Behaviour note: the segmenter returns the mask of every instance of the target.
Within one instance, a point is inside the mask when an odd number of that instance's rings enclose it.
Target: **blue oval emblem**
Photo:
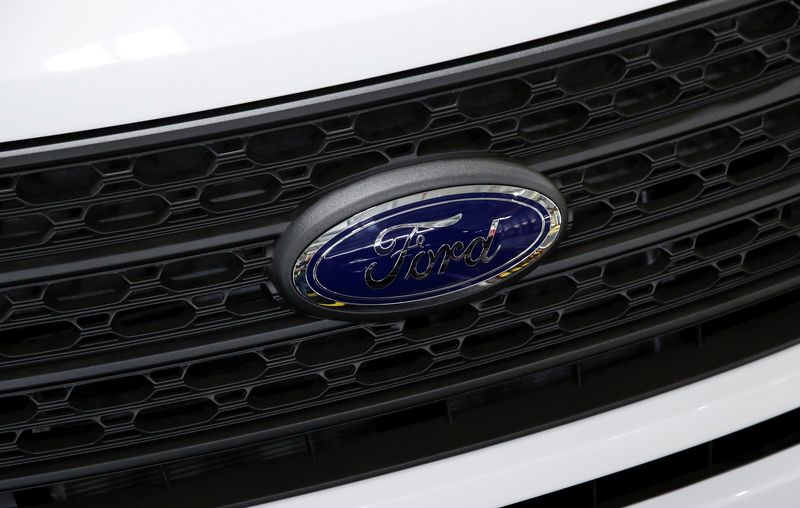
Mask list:
[[[295,262],[293,273],[295,288],[308,301],[327,307],[396,305],[464,293],[495,283],[535,262],[553,245],[561,228],[562,213],[554,202],[537,191],[505,185],[469,185],[422,192],[375,206],[333,227],[314,241]]]

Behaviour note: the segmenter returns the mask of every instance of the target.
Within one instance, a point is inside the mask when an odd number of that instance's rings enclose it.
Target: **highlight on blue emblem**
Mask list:
[[[391,201],[364,211],[330,229],[311,244],[295,263],[293,275],[296,289],[305,298],[319,305],[331,307],[396,305],[458,294],[498,282],[535,262],[554,244],[561,226],[561,212],[552,200],[534,190],[498,185],[471,185],[432,190]]]

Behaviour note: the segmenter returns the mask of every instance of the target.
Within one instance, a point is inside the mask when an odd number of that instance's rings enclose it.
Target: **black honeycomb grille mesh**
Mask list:
[[[96,450],[225,424],[280,414],[385,389],[412,377],[418,380],[533,351],[545,351],[549,347],[662,312],[797,266],[800,255],[800,200],[795,200],[662,244],[612,258],[597,264],[517,285],[490,299],[466,307],[406,320],[404,324],[350,327],[195,362],[177,364],[87,383],[51,386],[45,390],[15,394],[0,399],[0,465],[19,462],[21,453],[57,455],[85,448]]]
[[[139,266],[0,290],[0,365],[13,365],[85,355],[92,351],[124,349],[150,342],[168,342],[250,326],[269,330],[292,325],[298,317],[274,300],[266,283],[272,240],[257,244]],[[665,143],[642,147],[590,165],[555,171],[551,176],[567,197],[573,209],[573,236],[596,237],[626,228],[643,217],[656,217],[668,212],[686,213],[687,208],[721,200],[736,194],[796,176],[800,167],[800,100],[759,112],[722,127],[716,126]],[[575,243],[569,237],[564,244]]]
[[[724,113],[739,97],[754,95],[800,77],[800,1],[773,1],[672,32],[448,90],[225,138],[69,163],[13,169],[0,174],[0,259],[10,280],[0,282],[0,465],[8,471],[102,451],[136,454],[136,445],[169,448],[172,438],[204,440],[207,434],[235,436],[246,423],[278,431],[294,418],[335,414],[338,407],[357,407],[361,401],[484,369],[515,359],[538,358],[690,306],[797,271],[800,260],[800,192],[785,192],[800,182],[800,92],[740,114]],[[356,325],[311,319],[284,307],[268,281],[275,232],[231,243],[218,229],[282,227],[298,205],[347,180],[424,158],[493,152],[541,166],[567,197],[573,217],[564,251],[528,278],[490,298],[442,312],[391,323]],[[164,246],[186,231],[216,240],[201,249],[191,248],[117,266],[103,263],[105,248],[137,252],[145,241]],[[656,133],[645,140],[570,163],[557,163],[564,154],[589,152],[634,131]],[[711,209],[722,210],[719,221],[686,231],[666,225],[668,220]],[[716,107],[715,119],[688,132],[669,132],[665,124]],[[42,270],[52,259],[99,259],[90,268]],[[615,234],[660,233],[634,248],[615,247]],[[732,205],[760,192],[765,201],[734,214]],[[578,252],[602,252],[588,261]]]

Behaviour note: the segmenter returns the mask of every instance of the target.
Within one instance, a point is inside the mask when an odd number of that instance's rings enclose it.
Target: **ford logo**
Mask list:
[[[555,201],[541,191],[542,182],[534,181],[540,189],[502,183],[491,183],[491,175],[484,175],[489,182],[431,188],[395,197],[362,210],[333,225],[314,238],[294,257],[290,277],[291,291],[308,305],[334,312],[378,314],[391,313],[462,298],[494,286],[535,263],[554,245],[562,228],[562,211]],[[402,190],[402,186],[390,189],[395,194]],[[420,176],[420,180],[431,180],[430,175]],[[556,192],[550,185],[544,185],[549,191]],[[521,170],[515,165],[512,175]]]

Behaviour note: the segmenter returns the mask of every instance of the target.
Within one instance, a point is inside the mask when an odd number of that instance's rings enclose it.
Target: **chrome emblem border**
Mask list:
[[[361,310],[371,310],[438,298],[439,297],[425,297],[417,299],[407,299],[397,303],[364,304],[348,303],[323,297],[312,290],[307,282],[309,263],[317,252],[336,237],[353,226],[368,220],[372,217],[394,209],[429,199],[473,193],[498,193],[521,198],[538,203],[547,211],[550,226],[541,242],[529,252],[523,252],[502,272],[445,294],[448,298],[456,297],[460,294],[493,285],[538,261],[554,244],[562,228],[563,218],[561,211],[554,201],[537,191],[516,186],[506,185],[485,184],[483,185],[466,185],[443,188],[411,194],[374,206],[356,214],[332,227],[309,244],[298,257],[292,269],[293,286],[298,295],[308,302],[320,307]],[[367,222],[351,234],[370,226],[372,222]],[[520,200],[519,204],[526,204]]]

